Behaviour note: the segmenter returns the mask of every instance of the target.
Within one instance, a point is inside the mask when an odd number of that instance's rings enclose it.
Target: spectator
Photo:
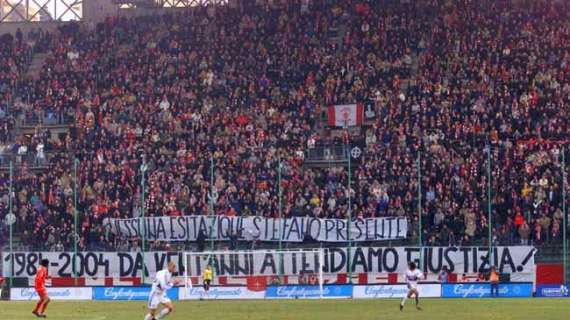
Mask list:
[[[490,291],[490,295],[493,296],[498,297],[499,295],[499,281],[500,277],[498,272],[497,271],[495,266],[492,266],[491,269],[489,277],[490,284],[491,288]]]
[[[530,233],[531,231],[529,226],[525,220],[522,225],[518,230],[519,236],[521,240],[521,244],[524,245],[528,245],[529,243],[529,239]]]
[[[233,251],[238,249],[238,234],[235,232],[231,230],[229,230],[228,233],[229,233],[230,243],[229,249]]]
[[[201,229],[198,235],[197,240],[198,252],[203,252],[205,248],[206,235],[203,229]]]
[[[447,266],[443,266],[442,270],[441,271],[438,276],[438,280],[442,283],[447,283],[448,281],[449,275]]]

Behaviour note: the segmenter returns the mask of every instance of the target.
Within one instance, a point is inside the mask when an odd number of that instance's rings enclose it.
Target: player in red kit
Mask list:
[[[35,289],[40,299],[32,313],[36,316],[42,318],[46,318],[46,315],[44,313],[46,308],[50,301],[50,299],[47,294],[47,291],[45,287],[45,282],[48,277],[48,271],[49,261],[46,259],[41,260],[39,269],[35,277]]]

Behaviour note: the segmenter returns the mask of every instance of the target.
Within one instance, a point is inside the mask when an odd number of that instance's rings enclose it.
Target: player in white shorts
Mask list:
[[[419,293],[417,287],[419,279],[424,278],[424,274],[418,269],[416,267],[415,263],[411,262],[409,264],[409,268],[406,272],[405,276],[408,289],[408,292],[406,296],[404,296],[400,304],[400,311],[403,311],[404,306],[407,299],[415,295],[416,309],[419,310],[423,310],[419,306]]]
[[[166,291],[168,290],[178,283],[178,281],[172,281],[172,275],[176,270],[176,265],[172,260],[168,264],[167,268],[157,272],[152,285],[152,289],[148,301],[148,305],[149,313],[145,316],[144,320],[155,320],[162,319],[174,310],[171,300],[166,295]],[[158,308],[161,304],[165,307],[158,313]]]

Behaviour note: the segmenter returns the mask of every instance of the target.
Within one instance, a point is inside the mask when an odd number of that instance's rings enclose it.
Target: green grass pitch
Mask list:
[[[424,299],[420,303],[424,311],[417,311],[409,300],[403,313],[398,310],[399,300],[285,300],[237,301],[174,301],[175,311],[165,319],[172,320],[266,320],[333,320],[348,319],[367,320],[396,319],[440,320],[451,319],[455,320],[472,319],[522,320],[527,319],[538,320],[561,319],[570,319],[570,299],[558,299],[453,299],[449,300],[437,299]],[[134,302],[70,302],[52,301],[47,313],[49,319],[90,320],[142,320],[146,311],[146,301]],[[34,302],[5,302],[0,302],[0,318],[12,320],[35,319],[31,312]]]

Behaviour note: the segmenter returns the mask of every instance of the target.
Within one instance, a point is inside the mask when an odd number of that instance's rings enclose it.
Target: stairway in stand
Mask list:
[[[31,62],[25,75],[26,78],[31,78],[35,80],[39,79],[41,71],[44,65],[47,58],[48,58],[48,54],[46,53],[39,53],[35,54]]]

